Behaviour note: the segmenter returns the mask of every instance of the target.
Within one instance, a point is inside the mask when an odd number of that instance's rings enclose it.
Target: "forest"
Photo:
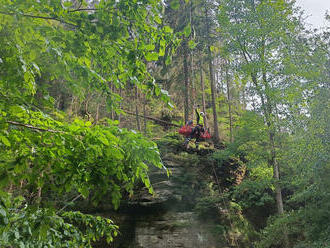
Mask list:
[[[330,11],[325,17],[327,25],[317,30],[306,23],[306,15],[294,0],[0,0],[0,247],[7,248],[81,247],[146,248],[168,247],[199,248],[330,248]],[[190,120],[196,121],[195,109],[198,105],[204,116],[204,127],[213,136],[196,146],[192,138],[187,149],[183,145],[186,139],[177,131]],[[171,218],[168,213],[176,213],[173,223],[159,227],[159,223]],[[155,180],[161,175],[166,185],[162,192]],[[157,230],[156,236],[149,237],[151,230]]]

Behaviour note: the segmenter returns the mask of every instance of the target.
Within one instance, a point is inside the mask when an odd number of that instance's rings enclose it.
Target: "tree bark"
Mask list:
[[[196,106],[196,86],[194,82],[194,51],[192,50],[190,50],[190,72],[191,90],[191,106]],[[192,12],[192,7],[193,1],[190,1],[189,14],[189,20],[193,33],[193,29]],[[191,110],[191,119],[193,119],[194,115],[194,108],[192,107]]]
[[[262,68],[262,80],[265,87],[265,92],[266,90],[265,96],[267,101],[266,106],[267,115],[266,118],[268,118],[267,124],[268,126],[269,132],[269,136],[271,148],[271,159],[270,161],[273,168],[275,183],[276,196],[276,200],[278,212],[280,215],[284,213],[283,204],[282,194],[281,191],[281,187],[279,183],[280,181],[280,173],[279,166],[277,162],[275,146],[275,133],[276,133],[274,125],[274,120],[270,119],[273,118],[274,113],[271,99],[269,95],[271,93],[270,91],[270,87],[267,78],[266,69],[264,65]],[[265,62],[265,40],[263,37],[262,42],[261,61]],[[287,240],[287,233],[285,233],[286,238]],[[275,104],[275,108],[276,110],[276,106]],[[287,243],[286,246],[287,248]]]
[[[197,103],[196,96],[196,86],[194,82],[194,78],[193,61],[193,54],[191,51],[191,64],[190,62],[191,68],[191,85],[192,83],[191,92],[191,106],[195,106],[197,104],[196,101]],[[191,108],[191,116],[193,120],[194,112],[194,108]]]
[[[207,34],[207,38],[208,42],[207,46],[208,60],[209,69],[210,77],[211,93],[212,101],[213,119],[214,127],[214,141],[215,143],[219,143],[220,141],[220,137],[219,133],[217,117],[216,104],[216,98],[215,93],[216,89],[215,88],[214,75],[213,68],[211,51],[210,44],[210,39],[209,35],[210,31],[210,25],[208,15],[207,7],[205,5],[205,14],[207,21],[206,20]]]
[[[96,110],[96,114],[94,123],[97,124],[99,119],[99,111],[100,103],[98,103],[97,106]]]
[[[206,111],[205,94],[205,87],[203,75],[203,69],[201,63],[200,65],[200,79],[201,83],[202,97],[202,105],[203,111],[206,117]],[[208,126],[207,119],[207,118],[204,118],[204,124],[206,130]]]
[[[121,118],[121,113],[119,113],[118,120],[120,124]],[[120,87],[119,92],[120,97],[122,97],[122,90]],[[119,106],[120,110],[122,106],[122,100],[120,100]]]
[[[183,45],[184,52],[183,63],[184,82],[184,119],[185,123],[187,123],[189,119],[189,74],[187,58],[188,56],[188,51],[187,42],[186,38],[184,38]]]
[[[264,114],[266,124],[268,128],[270,147],[271,145],[271,156],[269,160],[269,164],[273,169],[273,176],[276,181],[275,187],[276,195],[276,202],[278,213],[279,214],[283,214],[284,211],[283,204],[282,196],[281,192],[281,188],[279,184],[280,176],[279,170],[279,166],[276,160],[275,139],[275,133],[273,124],[271,119],[272,113],[271,101],[270,101],[269,97],[268,97],[261,92],[261,88],[258,83],[255,75],[251,73],[252,79],[252,80],[256,88],[261,100],[261,104],[262,110]],[[267,91],[267,82],[266,77],[263,73],[263,80]]]
[[[232,115],[231,95],[230,88],[230,82],[228,68],[228,61],[226,61],[225,66],[226,66],[226,70],[225,71],[226,74],[225,79],[226,77],[227,94],[228,107],[229,119],[230,137],[230,141],[232,144],[233,140],[233,132]]]
[[[277,205],[278,214],[280,214],[280,215],[284,213],[283,202],[281,190],[281,188],[279,184],[280,178],[279,166],[277,162],[276,155],[275,147],[274,134],[272,130],[269,134],[269,138],[271,146],[271,154],[270,163],[273,168],[273,176],[276,181],[275,182],[276,199]]]

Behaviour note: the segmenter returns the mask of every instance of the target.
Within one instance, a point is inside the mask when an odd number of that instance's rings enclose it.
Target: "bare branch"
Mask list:
[[[27,14],[13,13],[9,13],[1,11],[0,10],[0,14],[7,15],[11,16],[18,15],[25,17],[39,19],[52,20],[57,21],[61,23],[69,25],[74,27],[78,27],[77,25],[64,21],[54,17],[40,16],[33,15]]]
[[[49,129],[45,129],[33,126],[29,124],[26,124],[13,121],[8,121],[6,122],[12,125],[19,126],[20,126],[31,129],[35,131],[45,132],[58,133],[65,133],[62,131],[55,130]]]
[[[86,11],[96,11],[100,9],[94,8],[79,8],[77,9],[67,11],[69,12],[73,12]]]

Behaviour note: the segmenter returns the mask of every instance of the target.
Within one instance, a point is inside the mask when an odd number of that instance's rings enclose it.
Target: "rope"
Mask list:
[[[211,163],[213,171],[216,181],[220,195],[223,195],[223,192],[220,186],[219,180],[215,169],[214,167],[214,163],[213,162]],[[233,229],[233,223],[231,217],[231,213],[230,215],[229,207],[228,210],[229,217],[228,217],[230,224],[231,229]],[[236,247],[239,247],[239,245],[237,240],[234,236],[234,242]],[[223,197],[222,199],[223,205],[226,206],[226,203]]]

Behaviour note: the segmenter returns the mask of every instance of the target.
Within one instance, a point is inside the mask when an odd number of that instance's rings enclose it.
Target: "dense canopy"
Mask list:
[[[91,208],[106,203],[115,211],[140,188],[145,187],[153,195],[153,186],[148,174],[151,166],[167,172],[156,142],[163,144],[162,136],[178,131],[172,127],[184,125],[190,119],[195,119],[194,112],[198,104],[205,115],[205,127],[213,134],[213,141],[198,148],[211,150],[208,160],[218,168],[236,160],[247,172],[240,182],[215,193],[220,185],[218,180],[209,183],[203,207],[211,205],[221,214],[224,207],[234,216],[243,216],[238,222],[230,222],[223,234],[228,242],[239,247],[328,247],[330,234],[329,148],[330,132],[329,112],[330,86],[330,16],[326,17],[328,26],[318,30],[310,30],[305,26],[303,13],[293,1],[241,0],[92,0],[0,0],[0,247],[91,247],[103,238],[110,244],[118,234],[118,225],[112,220],[83,209],[76,201]]]

